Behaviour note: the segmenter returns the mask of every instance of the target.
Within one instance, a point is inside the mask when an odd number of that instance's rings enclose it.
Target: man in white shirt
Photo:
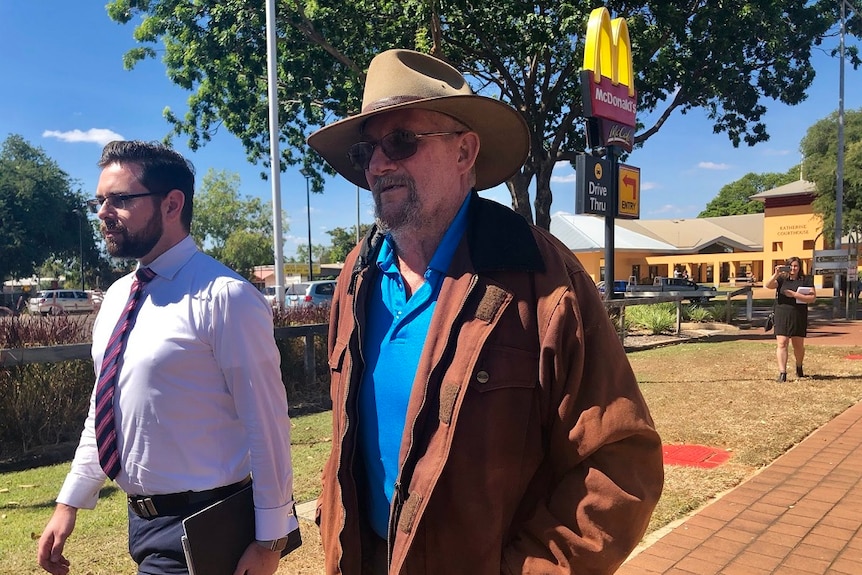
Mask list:
[[[96,392],[110,339],[126,314],[135,272],[120,279],[107,291],[94,325],[92,351],[97,383],[75,458],[57,500],[57,506],[38,543],[38,562],[47,571],[56,575],[69,573],[69,562],[63,555],[65,541],[73,531],[78,508],[93,509],[105,479],[112,476],[129,497],[129,549],[142,574],[170,575],[188,572],[181,544],[182,519],[247,485],[251,474],[257,541],[248,546],[235,571],[252,575],[274,574],[288,535],[299,528],[293,512],[290,430],[285,391],[281,380],[279,353],[274,342],[271,309],[260,292],[233,271],[198,250],[189,234],[195,178],[191,164],[176,152],[160,144],[126,141],[108,143],[99,162],[102,171],[91,207],[97,212],[110,255],[135,259],[151,272],[129,321],[112,392],[113,418],[119,466],[105,472],[99,456],[105,439],[96,440]]]

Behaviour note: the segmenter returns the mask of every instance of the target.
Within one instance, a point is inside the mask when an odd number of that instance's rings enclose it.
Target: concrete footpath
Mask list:
[[[688,517],[651,535],[620,569],[617,575],[840,575],[862,574],[862,402],[840,414],[751,478]],[[813,321],[806,346],[824,345],[856,347],[862,355],[862,321]]]

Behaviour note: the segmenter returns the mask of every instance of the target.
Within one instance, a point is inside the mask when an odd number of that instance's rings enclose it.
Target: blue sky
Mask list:
[[[160,61],[147,60],[128,72],[122,66],[122,55],[136,44],[132,37],[133,25],[118,25],[107,17],[103,1],[0,0],[0,140],[13,133],[40,147],[90,194],[95,188],[99,173],[96,163],[104,141],[117,138],[159,140],[170,131],[162,111],[168,106],[178,115],[185,114],[188,93],[170,83]],[[820,50],[814,59],[818,74],[805,103],[791,108],[768,100],[766,120],[771,139],[757,146],[734,148],[724,134],[712,134],[712,126],[702,111],[673,115],[642,149],[633,151],[626,163],[641,168],[641,219],[694,218],[723,186],[750,172],[783,172],[800,161],[799,143],[809,126],[838,108],[839,63]],[[239,140],[224,130],[198,152],[190,153],[181,137],[174,140],[177,149],[194,162],[200,178],[210,168],[239,173],[242,194],[271,200],[271,183],[259,177],[264,167],[248,163]],[[324,195],[311,194],[311,231],[313,244],[329,244],[328,228],[353,226],[357,217],[357,188],[337,177],[328,181]],[[308,238],[305,180],[294,167],[281,175],[282,206],[291,222],[285,234],[284,254],[289,257]],[[554,197],[552,211],[574,212],[574,170],[567,165],[556,168],[552,182]],[[862,108],[862,72],[845,65],[845,110]],[[359,209],[361,223],[372,221],[370,195],[360,190]],[[509,205],[509,194],[503,186],[482,193]],[[837,36],[824,43],[825,50],[838,46]],[[858,44],[858,39],[847,36],[847,44]]]

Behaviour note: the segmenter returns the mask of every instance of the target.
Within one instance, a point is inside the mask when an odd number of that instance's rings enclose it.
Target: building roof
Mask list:
[[[734,216],[706,218],[651,220],[633,220],[619,219],[615,221],[614,244],[615,250],[636,251],[648,251],[656,253],[672,254],[697,253],[716,245],[739,251],[762,251],[764,214],[747,214]],[[589,215],[575,215],[563,212],[552,214],[550,232],[574,252],[586,252],[604,249],[605,218]]]
[[[701,252],[711,246],[720,245],[739,251],[761,251],[763,242],[763,227],[764,213],[731,216],[683,219],[641,220],[627,220],[622,222],[623,226],[672,245],[679,250],[689,253]]]
[[[571,214],[564,212],[557,212],[551,216],[550,232],[568,247],[572,252],[588,252],[604,249],[605,223],[604,218],[582,214]],[[621,220],[616,220],[614,231],[614,250],[665,252],[673,252],[678,251],[676,247],[660,240],[626,228]]]
[[[816,189],[816,185],[812,182],[800,179],[784,185],[752,195],[750,199],[764,200],[769,198],[806,195],[815,193]]]

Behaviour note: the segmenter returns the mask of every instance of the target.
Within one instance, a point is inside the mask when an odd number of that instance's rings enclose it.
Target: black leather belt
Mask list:
[[[252,478],[248,476],[240,482],[204,491],[196,492],[190,491],[181,493],[146,496],[129,495],[127,499],[130,510],[142,518],[150,519],[154,517],[183,514],[190,506],[213,502],[223,499],[237,492],[250,483]]]

